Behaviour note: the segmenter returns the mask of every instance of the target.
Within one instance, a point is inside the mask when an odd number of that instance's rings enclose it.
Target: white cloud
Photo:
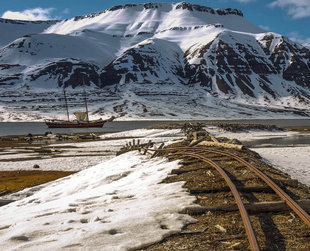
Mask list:
[[[45,20],[56,19],[51,17],[51,12],[55,10],[54,8],[42,8],[38,7],[38,8],[31,9],[27,9],[19,12],[20,11],[11,11],[9,10],[4,13],[3,12],[2,18],[10,19],[23,20],[33,21],[38,20]]]
[[[271,30],[269,26],[261,25],[259,25],[260,28],[266,31],[270,31]]]
[[[292,32],[288,34],[288,36],[292,41],[297,42],[301,44],[309,44],[310,42],[310,38],[306,38],[298,33],[299,32]]]
[[[236,0],[237,2],[246,3],[253,2],[257,0]]]
[[[64,14],[69,14],[70,10],[67,8],[66,8],[61,12]]]
[[[269,4],[270,7],[279,7],[287,10],[288,14],[294,19],[309,17],[310,17],[310,0],[276,0]]]

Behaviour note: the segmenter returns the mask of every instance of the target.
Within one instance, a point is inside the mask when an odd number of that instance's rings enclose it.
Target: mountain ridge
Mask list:
[[[130,118],[162,117],[199,118],[211,116],[195,110],[209,108],[216,118],[215,106],[220,111],[227,111],[227,117],[236,116],[253,116],[266,113],[276,117],[280,114],[294,114],[298,116],[310,116],[307,107],[310,103],[310,50],[304,46],[296,43],[279,34],[264,31],[245,20],[242,12],[234,9],[213,9],[208,7],[181,2],[181,3],[163,3],[131,4],[116,6],[100,12],[59,21],[27,22],[21,24],[17,21],[0,22],[0,29],[5,30],[5,25],[25,26],[30,32],[40,30],[35,34],[24,34],[13,41],[0,48],[0,95],[14,89],[19,88],[36,93],[38,89],[42,92],[65,87],[77,88],[85,84],[88,88],[110,92],[110,97],[101,94],[89,105],[94,107],[95,115],[102,115],[103,109],[107,114]],[[21,91],[19,101],[28,113],[30,109]],[[0,103],[1,106],[16,110],[21,109],[8,101]],[[39,115],[42,101],[38,100],[31,105]],[[170,110],[158,108],[157,102],[170,105]],[[12,38],[21,34],[18,27],[16,34],[10,33]],[[189,101],[176,101],[186,96]],[[171,99],[169,92],[175,94],[175,99]],[[5,42],[0,40],[0,45]]]

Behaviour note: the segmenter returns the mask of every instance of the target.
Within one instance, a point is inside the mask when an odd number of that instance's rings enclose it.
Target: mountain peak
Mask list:
[[[237,15],[243,17],[243,13],[239,10],[230,8],[222,9],[215,9],[208,7],[200,5],[188,3],[186,2],[181,2],[176,5],[176,9],[184,9],[192,11],[206,12],[208,13],[222,15]]]
[[[163,8],[172,10],[173,9],[177,9],[175,10],[181,9],[191,11],[203,12],[222,16],[225,15],[235,15],[243,17],[243,15],[242,11],[235,9],[230,8],[220,9],[213,9],[213,8],[201,5],[188,3],[184,1],[183,2],[175,3],[152,2],[148,3],[138,4],[133,4],[117,5],[103,11],[85,15],[74,17],[74,21],[82,20],[80,19],[95,17],[104,13],[127,9],[134,8],[142,10],[157,9]]]
[[[254,117],[266,113],[305,116],[309,114],[308,109],[310,102],[310,50],[276,33],[266,33],[245,19],[241,11],[234,9],[215,9],[185,2],[177,3],[151,3],[118,5],[104,11],[61,21],[54,24],[0,20],[0,33],[7,35],[0,38],[0,64],[0,97],[6,97],[8,87],[12,90],[28,86],[35,97],[42,97],[36,94],[36,89],[67,87],[77,88],[84,83],[96,93],[94,104],[99,115],[104,110],[112,115],[129,116],[136,114],[140,117],[166,116],[170,118],[182,114],[187,114],[189,118],[203,118],[217,115],[227,110],[237,115]],[[33,103],[22,96],[19,100],[13,101],[11,105],[29,106],[33,110]],[[99,91],[108,95],[96,98]],[[39,104],[38,111],[43,109]],[[166,109],[160,103],[165,103]]]

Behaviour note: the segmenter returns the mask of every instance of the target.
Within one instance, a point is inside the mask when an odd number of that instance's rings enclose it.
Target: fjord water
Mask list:
[[[30,133],[35,135],[36,134],[43,134],[47,132],[58,133],[89,133],[91,132],[110,133],[138,129],[152,125],[156,124],[167,123],[164,121],[116,121],[112,122],[106,122],[102,128],[48,128],[44,122],[0,122],[0,136],[17,135],[25,135]]]
[[[264,119],[257,119],[255,120],[211,120],[183,121],[179,120],[171,121],[173,120],[135,121],[120,121],[108,122],[101,128],[56,128],[54,129],[48,128],[44,122],[0,122],[0,136],[15,135],[38,134],[43,134],[47,132],[58,133],[88,133],[93,132],[110,133],[138,129],[153,125],[167,123],[197,122],[216,122],[249,123],[256,124],[275,125],[280,127],[295,126],[310,126],[310,119]]]

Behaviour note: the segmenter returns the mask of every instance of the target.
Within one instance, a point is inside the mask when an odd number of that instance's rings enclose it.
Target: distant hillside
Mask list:
[[[0,36],[0,98],[0,119],[13,120],[22,114],[29,114],[29,118],[40,119],[55,113],[55,109],[49,110],[45,100],[53,100],[58,104],[53,93],[61,93],[61,88],[77,88],[83,85],[88,86],[91,101],[90,106],[95,116],[114,115],[129,119],[150,118],[187,118],[192,119],[217,118],[296,117],[310,115],[308,108],[310,103],[310,50],[306,46],[293,42],[280,34],[265,32],[247,21],[241,11],[233,9],[213,9],[208,7],[181,2],[181,3],[163,3],[131,4],[113,7],[104,11],[66,20],[33,22],[0,19],[0,31],[8,36]],[[12,116],[7,118],[7,110]]]

